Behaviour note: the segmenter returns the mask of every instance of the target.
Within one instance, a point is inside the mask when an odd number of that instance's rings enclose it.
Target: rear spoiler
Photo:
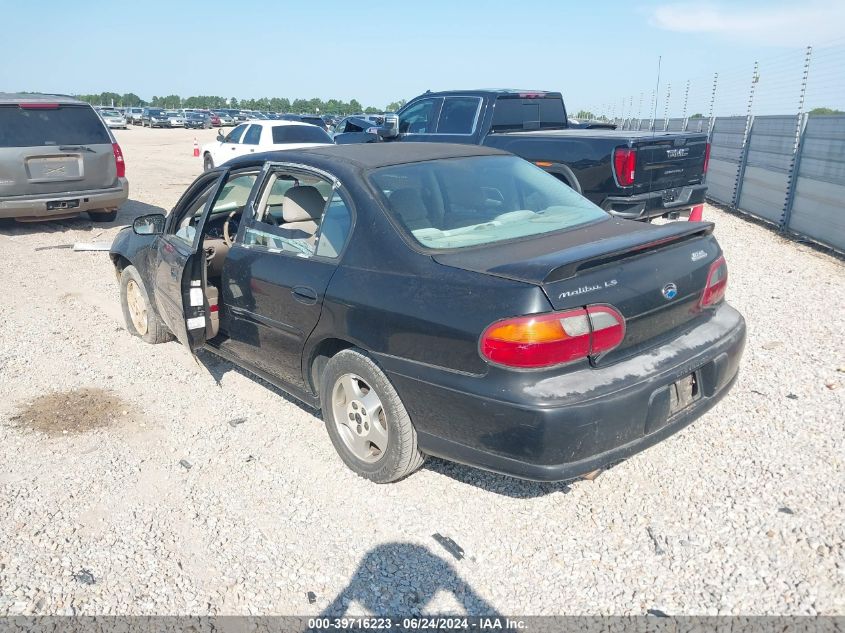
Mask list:
[[[565,254],[568,261],[550,270],[544,279],[544,284],[572,278],[582,271],[596,268],[646,254],[671,246],[712,234],[714,227],[714,223],[701,223],[675,222],[661,226],[659,233],[646,242],[641,242],[642,237],[641,233],[630,233],[605,241],[601,254],[593,255],[588,251],[596,251],[596,243],[587,243],[567,250]]]

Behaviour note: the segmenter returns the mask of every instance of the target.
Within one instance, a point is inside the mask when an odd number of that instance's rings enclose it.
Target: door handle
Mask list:
[[[317,301],[317,292],[311,288],[302,286],[297,286],[292,289],[292,294],[295,300],[308,305],[314,305]]]

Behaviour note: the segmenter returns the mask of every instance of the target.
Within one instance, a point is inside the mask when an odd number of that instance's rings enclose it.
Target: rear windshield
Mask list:
[[[550,96],[539,98],[522,98],[511,96],[498,97],[495,103],[492,127],[494,131],[532,130],[561,128],[567,125],[563,102],[560,96]]]
[[[415,240],[425,247],[436,249],[454,249],[482,245],[569,229],[609,217],[605,212],[556,178],[522,159],[512,156],[480,156],[414,163],[377,169],[370,174],[371,180],[384,195],[389,211]]]
[[[55,108],[43,109],[27,109],[14,105],[0,106],[0,147],[27,147],[42,146],[111,144],[111,139],[102,121],[92,108],[85,106],[63,105]]]
[[[300,143],[333,143],[332,139],[323,129],[312,125],[288,125],[284,126],[274,126],[272,129],[273,144]]]

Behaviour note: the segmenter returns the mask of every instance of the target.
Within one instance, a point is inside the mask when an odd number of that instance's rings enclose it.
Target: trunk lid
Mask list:
[[[32,196],[109,188],[117,185],[117,173],[111,137],[104,123],[90,106],[65,104],[41,104],[37,107],[15,105],[0,105],[0,197]]]
[[[507,244],[496,244],[493,248],[475,249],[433,255],[440,264],[539,285],[556,311],[596,304],[610,304],[622,314],[626,322],[626,335],[620,346],[602,357],[591,359],[594,365],[604,365],[628,357],[668,339],[690,322],[702,316],[697,306],[705,286],[710,265],[722,253],[712,234],[713,224],[680,222],[658,226],[617,219],[611,219],[563,233]]]
[[[635,186],[651,191],[668,190],[702,182],[704,162],[707,139],[706,135],[665,134],[652,136],[635,140],[633,144],[637,151]]]

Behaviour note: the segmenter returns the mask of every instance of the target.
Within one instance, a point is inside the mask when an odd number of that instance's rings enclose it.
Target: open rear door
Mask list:
[[[210,172],[207,179],[197,181],[178,204],[164,234],[159,237],[157,249],[156,298],[160,315],[176,338],[192,352],[203,345],[206,339],[207,322],[210,317],[205,300],[206,264],[204,253],[199,253],[203,232],[211,210],[215,205],[229,176],[229,171],[221,173]]]

